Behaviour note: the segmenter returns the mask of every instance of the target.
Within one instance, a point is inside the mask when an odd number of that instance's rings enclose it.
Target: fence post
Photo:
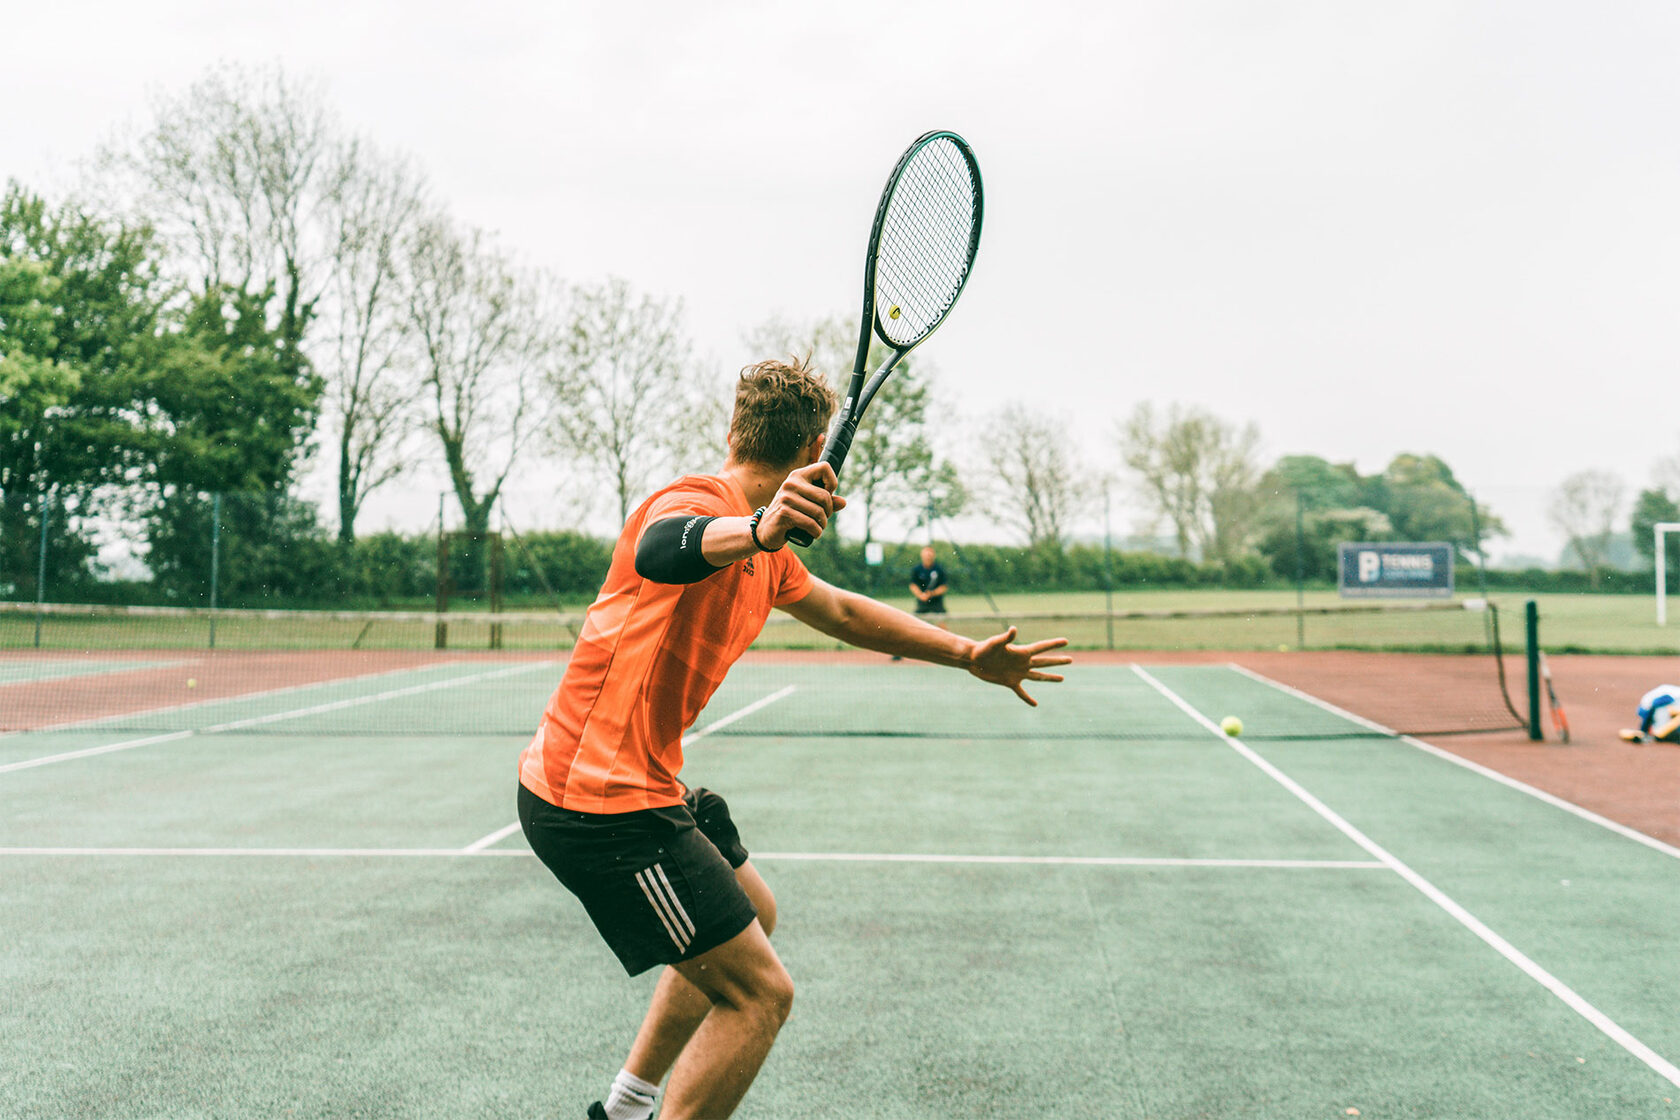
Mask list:
[[[1527,601],[1525,610],[1527,639],[1526,643],[1528,700],[1528,738],[1533,741],[1543,740],[1543,729],[1541,724],[1539,659],[1540,655],[1539,634],[1539,619],[1537,602],[1531,599]]]
[[[1111,536],[1108,480],[1104,478],[1102,488],[1104,507],[1104,569],[1106,632],[1106,648],[1111,651],[1114,649],[1114,618],[1112,598],[1113,582],[1111,560]]]
[[[219,583],[219,545],[221,529],[222,494],[218,492],[212,495],[212,546],[210,581],[209,617],[209,648],[214,649],[216,644]]]
[[[50,490],[42,493],[39,505],[40,525],[40,537],[38,553],[37,588],[37,608],[34,632],[34,646],[38,649],[41,645],[45,598],[45,586],[47,566],[49,527],[52,495]]]
[[[1304,579],[1305,557],[1303,499],[1301,490],[1298,486],[1295,490],[1295,515],[1297,540],[1296,573],[1297,607],[1297,650],[1305,649],[1304,626]]]

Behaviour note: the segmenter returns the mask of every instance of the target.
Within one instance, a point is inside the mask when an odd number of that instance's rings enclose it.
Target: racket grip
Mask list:
[[[821,461],[829,464],[835,472],[837,480],[856,430],[856,415],[843,424],[829,436]],[[800,529],[791,529],[787,535],[787,540],[802,548],[809,547],[815,539]]]

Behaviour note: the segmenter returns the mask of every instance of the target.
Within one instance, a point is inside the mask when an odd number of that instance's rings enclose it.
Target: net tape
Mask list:
[[[217,611],[215,649],[209,649],[210,611],[183,609],[0,604],[0,731],[200,731],[315,735],[530,736],[562,672],[578,618],[552,613]],[[1298,611],[1136,611],[1114,614],[952,614],[944,621],[957,632],[980,638],[1016,623],[1032,638],[1065,633],[1080,646],[1162,650],[1233,649],[1275,651],[1303,631],[1320,649],[1275,658],[1277,665],[1307,674],[1283,679],[1404,734],[1450,734],[1521,726],[1508,693],[1493,614],[1430,604]],[[696,725],[703,726],[733,705],[788,688],[792,695],[728,726],[727,736],[905,737],[1022,740],[1183,738],[1187,730],[1180,716],[1151,717],[1128,698],[1124,666],[1075,664],[1066,684],[1031,685],[1043,706],[1030,710],[1006,691],[981,684],[964,674],[854,651],[839,652],[834,641],[789,620],[772,623]],[[1251,721],[1245,739],[1356,737],[1378,734],[1324,712],[1302,708],[1283,722]],[[1432,650],[1435,655],[1367,653],[1356,663],[1327,649],[1357,645],[1369,650]]]

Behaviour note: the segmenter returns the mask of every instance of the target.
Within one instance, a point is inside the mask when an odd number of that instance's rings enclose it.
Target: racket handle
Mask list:
[[[857,425],[857,418],[855,414],[832,433],[826,444],[821,461],[829,464],[835,472],[837,480],[855,433]],[[809,547],[815,539],[801,529],[791,529],[787,535],[787,540],[802,548]]]

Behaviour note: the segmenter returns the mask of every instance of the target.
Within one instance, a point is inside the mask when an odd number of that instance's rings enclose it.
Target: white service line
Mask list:
[[[796,685],[789,685],[714,721],[704,727],[685,736],[681,742],[685,746],[782,699],[796,691]],[[520,829],[520,823],[516,821],[482,837],[460,850],[464,853],[477,852],[492,846]]]
[[[1386,850],[1237,738],[1226,735],[1218,725],[1138,665],[1132,665],[1132,671],[1182,711],[1271,777],[1344,835],[1403,878],[1472,933],[1554,995],[1617,1044],[1670,1083],[1680,1088],[1680,1070],[1519,950],[1394,855]]]
[[[206,727],[150,736],[2,765],[0,774],[197,736],[230,731],[331,711],[483,681],[552,666],[552,661],[524,663],[513,667],[390,690],[363,696],[222,723]]]
[[[476,854],[488,848],[520,830],[521,824],[518,820],[490,833],[461,849],[459,854]]]
[[[797,690],[795,685],[787,685],[781,689],[747,705],[716,720],[684,737],[683,744],[687,744],[711,734],[788,696]]]
[[[1381,733],[1533,797],[1671,857],[1680,858],[1680,848],[1667,843],[1526,783],[1409,735],[1400,734],[1380,724],[1339,707],[1329,702],[1235,663],[1228,663],[1228,667],[1249,678],[1364,727]]]
[[[1378,861],[1186,858],[1154,857],[1085,857],[895,853],[860,853],[768,852],[752,854],[753,861],[783,861],[853,863],[1021,865],[1313,870],[1384,870],[1388,866]],[[286,857],[299,858],[393,857],[404,858],[534,857],[532,852],[523,848],[316,848],[0,847],[0,856],[73,857],[149,856],[156,857]]]
[[[1245,868],[1303,870],[1382,870],[1387,865],[1376,861],[1151,857],[1083,857],[896,853],[799,853],[761,852],[751,855],[754,861],[790,861],[892,863],[1042,865],[1145,867]]]

